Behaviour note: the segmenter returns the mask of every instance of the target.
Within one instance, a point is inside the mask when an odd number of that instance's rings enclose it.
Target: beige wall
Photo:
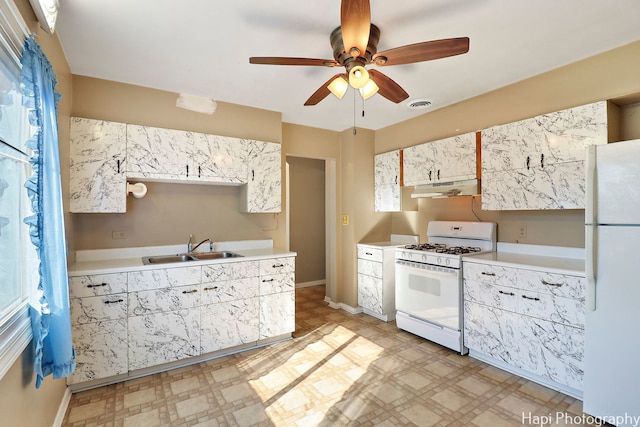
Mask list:
[[[186,243],[191,233],[197,241],[210,237],[216,241],[254,239],[273,239],[276,247],[287,248],[283,214],[244,214],[239,212],[239,187],[227,186],[193,185],[149,183],[147,195],[143,199],[127,198],[127,214],[72,214],[71,222],[75,230],[76,249],[89,249],[146,246]],[[201,114],[175,107],[178,94],[81,76],[74,76],[73,83],[74,90],[72,114],[74,116],[237,137],[277,142],[282,140],[281,114],[269,111],[220,102],[214,115]],[[125,231],[127,239],[112,239],[112,231]]]
[[[33,355],[32,348],[30,345],[21,355],[0,381],[0,424],[15,427],[50,427],[54,421],[66,389],[66,381],[62,379],[54,380],[51,375],[45,378],[39,389],[35,389],[35,376],[33,372]],[[68,146],[64,141],[68,140],[69,128],[69,117],[71,106],[71,75],[69,67],[56,37],[51,37],[39,28],[29,4],[28,0],[15,0],[16,4],[20,10],[30,30],[36,34],[36,39],[51,63],[58,80],[57,90],[62,96],[58,108],[58,119],[60,146],[62,151],[68,152]],[[61,162],[63,189],[63,199],[68,201],[68,184],[68,157],[61,156]],[[67,227],[67,235],[70,247],[73,247],[73,228]]]
[[[500,89],[377,131],[375,135],[375,152],[379,153],[489,127],[600,100],[626,98],[617,101],[622,104],[630,102],[628,95],[640,93],[640,81],[637,71],[640,67],[640,41],[620,48],[549,72]],[[499,212],[481,211],[481,197],[474,197],[476,217],[471,208],[471,197],[454,199],[420,200],[418,211],[390,214],[393,233],[419,233],[421,240],[426,240],[426,226],[429,221],[448,219],[494,221],[498,223],[498,241],[584,247],[584,210],[552,211],[507,211]],[[640,107],[636,105],[623,106],[621,110],[622,139],[640,138]],[[522,224],[527,226],[527,238],[519,237],[518,230]]]
[[[296,285],[312,284],[325,281],[326,266],[325,259],[325,242],[326,238],[325,225],[325,160],[288,156],[287,161],[289,169],[289,204],[290,226],[290,250],[297,252],[296,263]]]

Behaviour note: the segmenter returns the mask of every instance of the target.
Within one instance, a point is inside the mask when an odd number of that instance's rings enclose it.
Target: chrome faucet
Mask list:
[[[193,238],[192,234],[189,234],[189,240],[187,246],[187,252],[192,252],[194,251],[205,242],[209,242],[209,252],[213,252],[213,247],[214,243],[212,239],[210,238],[205,239],[200,242],[194,246],[193,245]]]

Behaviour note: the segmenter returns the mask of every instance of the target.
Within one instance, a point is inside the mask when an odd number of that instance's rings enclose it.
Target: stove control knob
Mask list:
[[[440,264],[442,263],[442,261],[441,257],[437,257],[437,263]]]
[[[450,259],[446,259],[445,261],[446,265],[450,265]]]
[[[422,260],[423,262],[427,262],[427,257],[426,255],[422,255]]]

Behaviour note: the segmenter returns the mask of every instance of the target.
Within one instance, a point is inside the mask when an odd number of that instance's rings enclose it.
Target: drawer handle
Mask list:
[[[543,285],[555,287],[562,287],[563,285],[563,283],[551,283],[544,280],[541,280],[541,282]]]
[[[219,288],[216,286],[212,287],[207,287],[203,289],[205,291],[216,290]]]
[[[522,298],[529,300],[539,301],[540,299],[537,297],[529,297],[525,295],[522,295]]]
[[[195,289],[194,290],[186,291],[187,290],[181,292],[184,294],[189,294],[196,293],[199,291]]]
[[[275,280],[272,278],[270,279],[263,279],[262,282],[272,282]]]
[[[495,273],[491,273],[483,272],[480,274],[488,276],[496,276],[496,274]]]
[[[373,254],[370,252],[365,252],[365,256],[366,255],[372,256]]]
[[[124,301],[123,299],[120,299],[111,301],[110,300],[104,301],[104,304],[115,304],[120,303]]]
[[[497,291],[501,294],[510,296],[514,296],[515,294],[512,292],[505,292],[501,290]]]
[[[279,268],[284,267],[284,264],[276,264],[271,267],[275,268]]]
[[[107,283],[103,283],[99,284],[93,284],[87,285],[87,288],[91,288],[102,287],[107,286]]]

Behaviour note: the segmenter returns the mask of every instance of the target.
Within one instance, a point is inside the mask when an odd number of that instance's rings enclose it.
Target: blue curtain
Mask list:
[[[32,35],[25,43],[22,55],[21,87],[23,92],[23,103],[29,110],[30,124],[35,127],[36,133],[25,145],[34,152],[31,160],[33,175],[25,184],[34,214],[24,220],[30,227],[31,242],[36,246],[39,257],[39,284],[31,303],[30,310],[35,349],[34,369],[37,376],[35,388],[39,388],[45,376],[52,374],[54,378],[66,377],[72,373],[75,367],[75,352],[72,345],[66,260],[66,248],[60,174],[60,167],[57,124],[57,105],[61,95],[56,90],[57,80],[51,65]]]

